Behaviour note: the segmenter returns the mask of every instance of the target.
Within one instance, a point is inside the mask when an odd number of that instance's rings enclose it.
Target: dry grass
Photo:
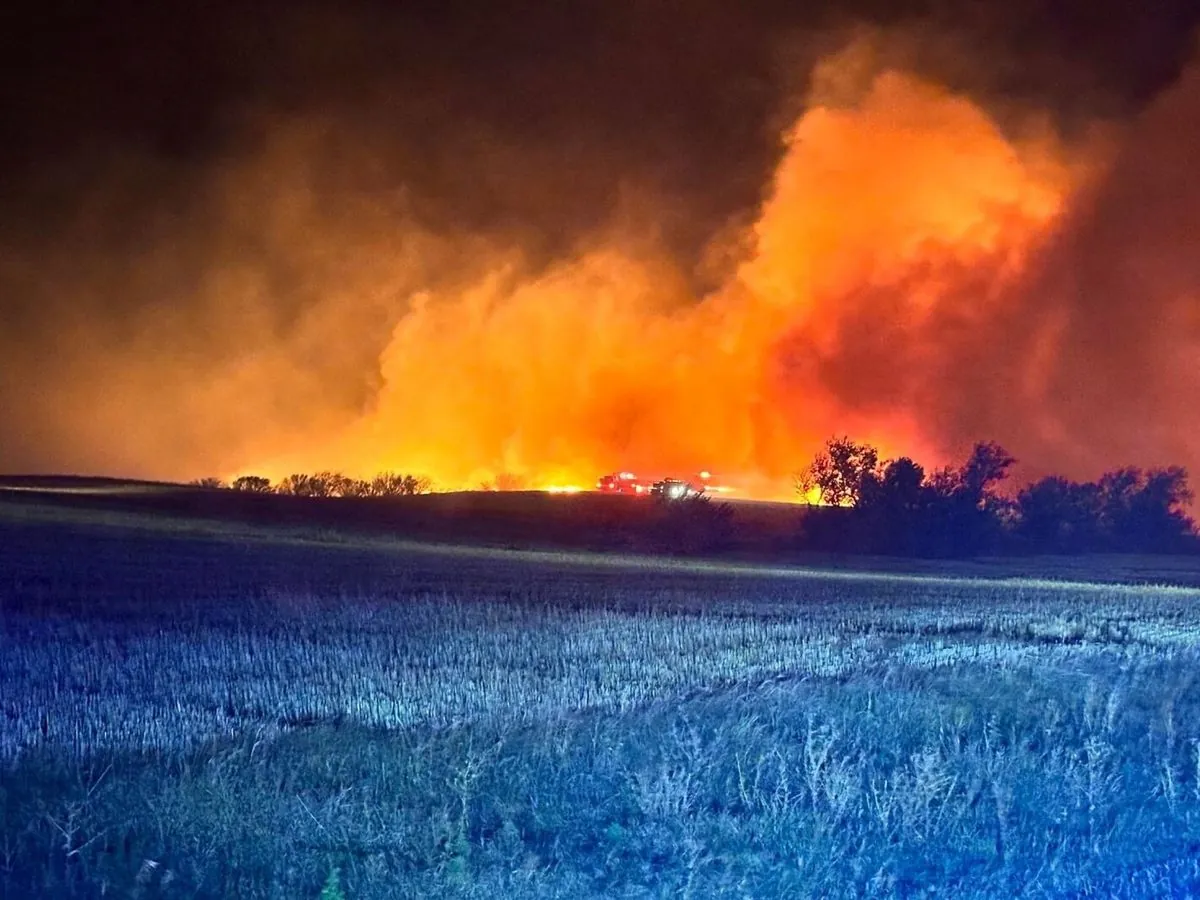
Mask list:
[[[0,522],[0,735],[0,892],[5,896],[315,897],[336,870],[346,897],[916,896],[928,890],[959,896],[1188,896],[1200,890],[1200,772],[1200,592],[1180,588],[957,578],[931,573],[776,570],[678,560],[410,545],[384,540],[186,532],[49,518]]]

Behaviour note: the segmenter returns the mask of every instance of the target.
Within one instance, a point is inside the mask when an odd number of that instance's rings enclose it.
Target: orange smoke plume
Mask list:
[[[273,466],[336,465],[357,470],[396,467],[428,473],[443,487],[470,487],[505,472],[530,484],[590,484],[598,473],[621,468],[689,473],[709,466],[758,495],[789,496],[791,476],[832,432],[850,431],[896,452],[919,449],[923,438],[920,411],[902,406],[863,413],[848,408],[814,368],[853,340],[856,316],[886,317],[908,340],[936,317],[951,314],[966,328],[992,314],[1058,216],[1075,179],[1051,141],[1008,139],[976,104],[910,75],[885,70],[848,96],[833,97],[818,80],[812,104],[790,131],[766,201],[723,285],[704,297],[690,297],[672,260],[615,232],[545,271],[529,274],[519,254],[496,254],[482,278],[458,290],[420,292],[394,330],[380,362],[383,383],[372,411],[326,446],[274,461]],[[827,79],[837,74],[837,62],[826,65]]]

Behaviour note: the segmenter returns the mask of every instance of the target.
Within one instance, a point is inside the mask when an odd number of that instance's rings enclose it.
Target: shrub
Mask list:
[[[429,492],[431,484],[428,478],[407,474],[402,474],[391,472],[384,472],[375,476],[370,483],[370,495],[379,497],[390,496],[411,496]]]
[[[276,489],[279,494],[307,497],[316,496],[321,496],[322,486],[310,475],[302,473],[296,473],[287,476],[280,481]]]
[[[655,499],[656,509],[651,529],[653,548],[661,551],[688,554],[712,553],[727,549],[732,542],[734,509],[729,503],[715,503],[707,495],[694,495],[681,499]]]
[[[244,475],[237,478],[233,481],[231,487],[235,490],[253,493],[269,493],[271,490],[271,484],[269,479],[265,477],[252,475]]]

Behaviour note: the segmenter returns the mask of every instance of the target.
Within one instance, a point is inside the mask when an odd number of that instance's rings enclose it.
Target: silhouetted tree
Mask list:
[[[1185,509],[1194,499],[1185,470],[1178,466],[1148,471],[1129,466],[1106,473],[1096,482],[1078,483],[1054,475],[1027,486],[1012,501],[997,490],[1016,460],[996,442],[978,442],[961,468],[944,468],[927,475],[918,463],[905,457],[879,465],[876,449],[843,438],[832,441],[796,481],[798,491],[818,490],[823,501],[844,508],[816,510],[803,519],[801,541],[809,548],[953,557],[974,556],[1010,547],[1028,551],[1069,552],[1112,550],[1127,552],[1171,552],[1200,549],[1200,539]]]
[[[848,437],[828,439],[824,450],[795,478],[795,486],[798,493],[807,496],[814,490],[818,491],[821,501],[831,506],[857,506],[867,480],[877,475],[878,463],[878,451],[869,445],[855,443]]]
[[[978,443],[962,467],[941,469],[930,475],[914,460],[904,457],[880,465],[876,449],[844,438],[829,441],[825,449],[797,480],[797,490],[807,493],[816,489],[825,503],[849,508],[844,515],[810,515],[802,539],[822,549],[856,549],[861,551],[930,556],[969,556],[999,548],[1009,504],[994,491],[1015,461],[998,443]]]
[[[431,486],[430,479],[409,474],[401,474],[390,472],[385,472],[377,475],[371,482],[370,490],[371,496],[411,496],[428,492]]]
[[[864,492],[860,502],[866,505],[878,505],[895,511],[899,514],[909,514],[920,511],[928,501],[924,468],[907,456],[889,462],[884,466],[881,476],[869,476],[864,482]]]
[[[1138,552],[1154,552],[1182,549],[1195,526],[1183,509],[1194,500],[1185,468],[1177,467],[1146,471],[1130,467],[1104,474],[1099,482],[1101,526],[1114,549]]]
[[[968,459],[959,472],[959,483],[962,500],[984,510],[990,504],[994,504],[998,497],[992,489],[1006,478],[1009,471],[1016,461],[1005,449],[995,442],[980,442],[975,445]]]
[[[1024,549],[1057,552],[1113,551],[1123,552],[1168,552],[1187,549],[1194,545],[1194,524],[1184,510],[1193,498],[1186,471],[1179,467],[1144,471],[1135,467],[1124,467],[1106,473],[1096,482],[1076,483],[1061,477],[1048,477],[1024,489],[1018,497],[1014,534]]]
[[[380,497],[414,495],[428,492],[431,488],[431,480],[419,476],[389,472],[380,473],[370,480],[355,479],[337,472],[320,472],[312,475],[300,473],[290,475],[281,480],[276,488],[276,493],[308,497]]]
[[[959,469],[945,468],[937,471],[929,480],[933,498],[926,539],[926,551],[929,555],[953,557],[973,556],[998,550],[1003,538],[1003,525],[1009,516],[1011,503],[995,492],[995,488],[1005,477],[1016,460],[995,442],[981,442],[976,444],[965,463]]]
[[[232,488],[239,491],[255,493],[267,493],[271,491],[271,484],[268,478],[260,476],[248,475],[244,475],[235,479],[232,484]]]
[[[340,496],[347,497],[367,497],[372,495],[372,490],[371,481],[360,479],[347,478],[340,486]]]
[[[313,476],[314,482],[319,485],[319,493],[313,494],[319,496],[336,497],[354,496],[355,484],[354,480],[343,474],[337,472],[323,471]]]
[[[416,476],[411,475],[405,475],[403,480],[404,492],[407,495],[415,495],[427,493],[431,490],[431,482],[429,478],[424,476]]]
[[[222,489],[226,487],[225,483],[222,479],[215,477],[205,477],[194,480],[190,484],[194,486],[207,489]]]
[[[1060,476],[1049,476],[1022,489],[1016,499],[1016,516],[1013,526],[1013,533],[1021,548],[1038,552],[1054,552],[1077,553],[1102,547],[1101,521],[1101,491],[1096,483],[1077,483]]]
[[[926,480],[924,469],[910,458],[904,457],[887,462],[883,467],[880,475],[870,474],[863,481],[862,492],[856,513],[861,522],[860,530],[870,550],[883,553],[920,554],[927,543],[929,513],[934,494]]]
[[[296,473],[287,476],[280,481],[276,487],[276,492],[281,494],[306,497],[317,496],[321,486],[315,485],[312,476],[304,473]]]

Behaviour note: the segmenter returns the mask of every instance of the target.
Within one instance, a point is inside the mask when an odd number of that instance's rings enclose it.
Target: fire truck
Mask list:
[[[676,500],[692,498],[704,494],[708,472],[700,473],[700,484],[671,477],[650,481],[641,480],[631,472],[618,472],[601,477],[597,483],[597,490],[603,493],[658,497],[667,500]]]
[[[640,480],[632,472],[618,472],[603,476],[598,480],[597,490],[604,493],[637,495],[648,494],[651,486]]]
[[[705,489],[703,485],[698,487],[690,482],[675,478],[666,478],[654,483],[650,488],[651,495],[667,500],[682,500],[698,497],[704,493]]]

